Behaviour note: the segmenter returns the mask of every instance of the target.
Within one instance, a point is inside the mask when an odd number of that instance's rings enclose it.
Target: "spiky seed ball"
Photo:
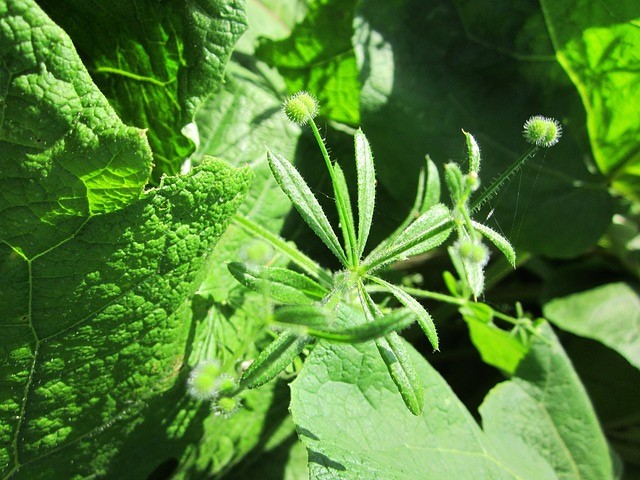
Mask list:
[[[221,416],[225,418],[229,418],[240,409],[241,404],[240,400],[236,397],[222,397],[212,402],[212,409],[216,415]]]
[[[540,147],[548,148],[558,143],[562,133],[562,128],[558,121],[554,119],[538,115],[532,117],[525,122],[523,130],[523,135],[527,142]]]
[[[213,361],[200,361],[193,369],[190,374],[187,382],[189,394],[193,397],[200,400],[210,399],[216,397],[218,393],[218,378],[221,372],[221,367],[219,362]]]
[[[238,384],[235,377],[230,374],[226,373],[221,375],[217,380],[216,384],[219,395],[224,396],[228,396],[232,395],[237,388]]]
[[[301,91],[285,99],[283,105],[283,109],[289,120],[301,126],[306,124],[318,115],[319,109],[318,101],[309,93],[305,91]]]

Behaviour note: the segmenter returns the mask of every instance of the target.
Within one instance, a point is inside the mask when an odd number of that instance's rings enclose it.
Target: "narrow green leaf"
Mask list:
[[[497,247],[503,254],[512,266],[515,268],[516,260],[516,253],[508,240],[491,228],[472,220],[473,227],[477,230]]]
[[[474,172],[479,173],[481,164],[481,158],[480,149],[474,137],[470,133],[463,131],[466,138],[467,152],[467,156],[469,168],[469,172]]]
[[[285,240],[243,215],[238,213],[233,218],[234,223],[250,235],[259,237],[284,254],[293,262],[308,273],[318,278],[323,285],[328,286],[332,286],[333,278],[331,275],[312,259],[304,254],[291,242]]]
[[[406,257],[423,253],[438,246],[447,239],[452,229],[453,224],[449,210],[442,204],[437,204],[421,215],[392,242],[392,244],[383,249],[376,249],[365,259],[364,264],[370,272],[385,265]]]
[[[343,170],[337,163],[333,163],[333,168],[335,181],[334,186],[336,205],[339,217],[341,231],[342,231],[348,258],[351,264],[359,257],[356,253],[356,239],[354,219],[349,192]]]
[[[292,164],[281,155],[267,151],[267,157],[272,174],[282,189],[289,198],[304,220],[332,252],[341,262],[346,263],[346,257],[343,249],[324,212],[305,181]]]
[[[356,165],[358,186],[358,230],[357,259],[362,256],[367,241],[371,226],[375,205],[375,195],[376,185],[375,170],[372,152],[368,140],[362,131],[358,129],[354,137]]]
[[[341,343],[359,343],[377,339],[410,326],[415,321],[415,317],[410,311],[403,309],[397,310],[371,321],[356,326],[345,328],[324,328],[321,323],[328,324],[335,315],[330,315],[331,312],[319,310],[307,312],[303,311],[299,312],[300,307],[284,307],[276,311],[276,320],[283,323],[299,324],[306,324],[305,334],[321,339]]]
[[[384,337],[376,340],[376,345],[381,356],[390,374],[400,393],[405,404],[412,414],[419,415],[423,412],[424,406],[424,393],[422,384],[412,363],[409,358],[405,347],[397,333],[394,332]]]
[[[322,286],[307,276],[289,269],[276,267],[265,267],[235,262],[230,262],[227,269],[241,284],[250,289],[263,294],[279,302],[294,304],[310,304],[322,298],[327,292]]]
[[[268,382],[274,378],[289,365],[292,363],[310,341],[308,337],[301,336],[291,332],[283,332],[272,342],[259,355],[244,372],[241,378],[240,385],[249,389],[256,388]]]
[[[328,326],[335,314],[332,315],[332,311],[320,305],[293,305],[291,306],[283,306],[275,310],[274,315],[274,320],[279,323],[303,327],[315,328]]]
[[[423,386],[408,356],[401,339],[396,332],[392,332],[384,337],[376,339],[376,346],[389,374],[409,411],[415,415],[420,415],[424,408],[424,395]],[[369,322],[373,322],[376,317],[380,315],[380,311],[364,288],[364,284],[359,283],[359,294],[365,316]]]
[[[428,154],[425,159],[427,170],[426,184],[422,202],[418,211],[421,214],[426,212],[430,208],[437,204],[440,200],[441,190],[441,185],[440,178],[437,167]]]
[[[454,206],[459,204],[462,200],[464,189],[464,183],[462,171],[456,163],[447,163],[445,166],[445,182],[449,191],[452,202]]]
[[[418,323],[426,335],[435,350],[439,350],[439,342],[437,332],[432,317],[420,303],[410,295],[397,286],[390,283],[380,278],[371,275],[368,279],[384,287],[392,294],[407,308],[417,317]]]

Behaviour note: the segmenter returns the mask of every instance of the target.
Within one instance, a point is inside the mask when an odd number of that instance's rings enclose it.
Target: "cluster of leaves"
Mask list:
[[[441,0],[435,1],[233,0],[109,2],[109,7],[78,1],[0,0],[0,329],[0,477],[5,478],[201,478],[460,478],[475,472],[496,478],[638,478],[639,291],[639,158],[638,2]],[[333,270],[357,266],[366,244],[379,244],[424,203],[435,206],[432,168],[445,172],[459,241],[450,247],[452,263],[439,247],[373,272],[383,284],[363,283],[372,308],[402,306],[400,293],[432,312],[442,353],[434,353],[407,327],[401,344],[422,386],[425,408],[418,417],[407,410],[375,342],[335,341],[347,332],[364,339],[361,325],[378,316],[340,302],[330,330],[305,323],[304,346],[304,366],[289,390],[278,380],[238,394],[243,407],[228,419],[189,394],[189,374],[196,365],[216,365],[209,383],[219,389],[222,378],[239,378],[242,362],[268,350],[274,334],[263,326],[301,318],[298,311],[273,310],[273,299],[239,285],[232,274],[264,283],[264,272],[291,272],[291,260],[313,258]],[[328,208],[327,174],[311,137],[281,116],[281,100],[301,88],[312,92],[321,100],[320,120],[347,186],[359,183],[349,159],[359,125],[376,153],[376,217],[365,243],[362,233],[344,238],[343,267],[303,225],[271,172],[264,145],[272,147],[271,164],[287,169],[291,158],[326,212],[328,226],[345,223]],[[463,151],[459,128],[472,132],[483,146],[483,180],[499,177],[522,151],[521,123],[536,111],[562,120],[563,142],[510,176],[510,185],[474,206],[465,172],[442,165]],[[472,258],[481,224],[504,234],[519,253],[516,273],[497,255],[474,275],[462,257]],[[319,281],[294,288],[317,303],[350,275],[330,276],[314,262],[296,266]],[[415,321],[415,314],[399,309],[391,329]],[[458,206],[482,222],[467,224]],[[482,429],[473,414],[481,400]],[[279,235],[303,245],[306,256]],[[449,302],[457,309],[440,308],[433,300]],[[299,360],[285,374],[298,372]]]

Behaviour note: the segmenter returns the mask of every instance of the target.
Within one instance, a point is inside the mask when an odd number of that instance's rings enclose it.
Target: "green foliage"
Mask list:
[[[614,478],[606,443],[586,394],[580,385],[568,359],[553,334],[545,326],[543,337],[537,340],[512,380],[500,385],[489,394],[482,407],[483,431],[438,373],[413,349],[411,354],[423,383],[427,407],[419,419],[409,415],[393,393],[394,387],[384,373],[385,367],[376,354],[372,344],[344,346],[322,342],[318,344],[292,388],[292,412],[300,437],[309,450],[311,478],[463,478],[471,472],[480,472],[493,478]],[[545,419],[531,423],[528,412],[539,412]],[[508,389],[516,389],[523,394],[512,397]],[[340,418],[340,422],[326,422],[325,418]],[[340,317],[346,322],[356,320]]]
[[[637,27],[640,15],[636,2],[445,0],[436,1],[232,0],[91,3],[74,1],[0,0],[0,405],[0,477],[5,478],[347,478],[639,478],[638,433],[640,374],[637,339],[639,251]],[[284,96],[304,88],[320,99],[319,121],[302,130],[281,115]],[[538,148],[548,140],[561,130],[563,139],[549,151]],[[560,331],[556,337],[543,315]]]
[[[640,43],[638,24],[640,17],[640,6],[633,0],[621,1],[612,6],[586,1],[545,1],[541,4],[555,48],[558,61],[566,71],[579,92],[587,114],[587,125],[594,158],[600,170],[611,181],[614,188],[636,201],[640,200],[640,151],[638,144],[640,129],[637,119],[637,112],[640,105],[640,60],[635,53],[636,46]]]
[[[637,289],[626,283],[617,282],[603,285],[587,290],[552,299],[544,305],[544,314],[549,320],[563,329],[584,337],[595,339],[616,351],[628,360],[635,368],[640,368],[640,339],[637,334],[640,330],[640,298]]]
[[[162,174],[177,174],[185,159],[194,149],[193,139],[183,135],[183,129],[192,122],[204,100],[218,89],[223,79],[225,67],[235,43],[246,28],[246,20],[242,0],[208,0],[201,2],[155,2],[148,0],[136,3],[134,9],[128,0],[113,1],[97,10],[95,4],[74,0],[39,2],[42,7],[71,37],[95,83],[108,98],[123,122],[146,130],[154,158],[154,178],[157,183]]]
[[[309,12],[302,22],[296,25],[288,38],[276,41],[263,38],[256,50],[256,56],[277,69],[283,77],[290,93],[306,90],[316,95],[321,105],[320,113],[324,116],[337,121],[352,124],[359,124],[359,87],[356,60],[351,42],[355,4],[355,0],[318,0],[311,3]]]

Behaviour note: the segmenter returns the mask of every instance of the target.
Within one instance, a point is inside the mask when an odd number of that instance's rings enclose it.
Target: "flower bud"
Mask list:
[[[214,398],[218,393],[218,382],[221,371],[220,363],[216,361],[200,361],[193,369],[190,374],[187,382],[189,394],[196,399],[203,400]]]
[[[312,95],[305,91],[301,91],[287,98],[283,104],[283,110],[290,121],[299,125],[304,125],[316,117],[319,111],[319,105],[316,99]]]

